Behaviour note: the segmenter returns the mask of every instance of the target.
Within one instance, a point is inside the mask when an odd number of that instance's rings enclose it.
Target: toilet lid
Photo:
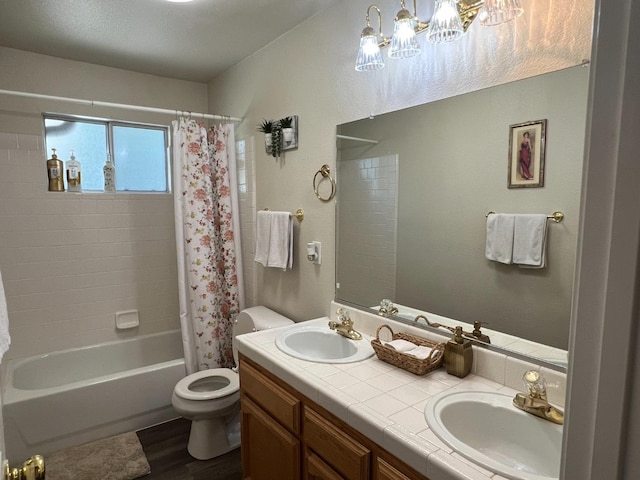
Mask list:
[[[175,392],[178,396],[187,400],[209,400],[224,397],[236,392],[239,390],[239,378],[238,374],[227,368],[218,368],[203,370],[187,376],[179,381],[176,385]]]

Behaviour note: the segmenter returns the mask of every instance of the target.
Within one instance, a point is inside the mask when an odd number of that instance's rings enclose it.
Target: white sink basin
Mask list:
[[[374,354],[369,338],[364,335],[361,340],[352,340],[340,335],[326,326],[298,326],[280,333],[276,338],[276,346],[285,353],[296,358],[309,361],[323,363],[350,363],[364,360]]]
[[[425,407],[425,416],[431,430],[441,439],[461,455],[486,468],[507,478],[521,480],[544,480],[559,479],[562,433],[562,426],[534,416],[518,409],[512,405],[513,396],[494,392],[464,391],[453,391],[440,394],[432,398]]]

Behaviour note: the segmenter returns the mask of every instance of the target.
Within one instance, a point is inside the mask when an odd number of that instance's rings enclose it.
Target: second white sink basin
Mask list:
[[[317,326],[298,326],[287,330],[279,334],[276,338],[276,346],[285,353],[296,358],[319,363],[350,363],[364,360],[374,354],[369,338],[363,335],[362,340],[352,340],[340,335],[326,326]]]
[[[512,405],[513,396],[495,392],[461,391],[452,391],[434,396],[425,406],[425,416],[431,430],[446,443],[463,456],[480,465],[507,478],[519,480],[558,480],[561,455],[562,426],[547,421],[522,411]]]

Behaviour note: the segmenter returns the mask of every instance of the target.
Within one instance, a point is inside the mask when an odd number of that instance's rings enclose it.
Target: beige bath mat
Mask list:
[[[150,473],[150,467],[135,431],[74,447],[67,448],[48,455],[44,455],[46,480],[132,480]]]

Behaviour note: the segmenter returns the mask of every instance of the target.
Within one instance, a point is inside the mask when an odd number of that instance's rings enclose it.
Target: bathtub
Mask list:
[[[175,384],[186,375],[180,330],[166,332],[57,352],[21,359],[8,361],[4,371],[3,410],[7,458],[13,463],[20,462],[34,454],[44,455],[63,448],[150,426],[177,417],[171,405],[172,392]]]

